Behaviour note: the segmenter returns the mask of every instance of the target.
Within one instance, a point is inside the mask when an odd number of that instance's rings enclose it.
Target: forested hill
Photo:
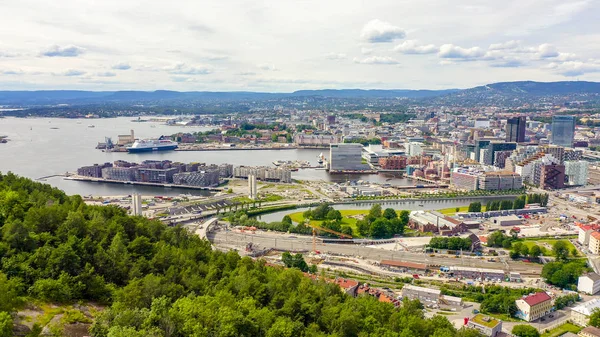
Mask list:
[[[11,336],[10,327],[16,311],[32,300],[43,303],[68,303],[93,301],[107,305],[107,309],[96,315],[90,333],[96,337],[261,336],[373,336],[479,336],[474,330],[456,330],[444,316],[424,319],[421,303],[408,301],[399,309],[370,297],[352,298],[344,294],[337,285],[307,277],[297,270],[265,266],[264,262],[241,257],[235,252],[223,253],[211,250],[210,245],[179,227],[169,228],[157,221],[127,216],[124,210],[111,206],[86,206],[79,196],[68,196],[55,188],[9,174],[0,176],[0,336]]]

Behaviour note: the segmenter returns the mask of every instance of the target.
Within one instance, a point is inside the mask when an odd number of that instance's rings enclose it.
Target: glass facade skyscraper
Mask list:
[[[552,134],[551,143],[555,145],[566,147],[572,147],[574,138],[575,128],[575,116],[560,115],[556,115],[552,117]]]
[[[506,126],[506,142],[514,142],[521,143],[525,141],[526,125],[526,117],[518,117],[508,118]]]

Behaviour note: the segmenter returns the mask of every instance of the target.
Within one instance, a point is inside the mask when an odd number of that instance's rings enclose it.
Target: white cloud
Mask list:
[[[557,51],[556,47],[551,44],[547,43],[543,44],[538,47],[538,56],[541,58],[552,58],[557,57],[559,56],[559,52]]]
[[[372,53],[373,51],[373,49],[369,48],[362,47],[361,50],[361,54],[366,55],[368,55]]]
[[[25,74],[25,72],[19,69],[20,70],[0,70],[0,74],[5,75],[21,75]]]
[[[189,66],[184,63],[179,63],[163,68],[163,69],[171,74],[182,75],[206,75],[212,73],[212,69],[207,67],[197,66]]]
[[[378,43],[391,42],[397,39],[402,39],[406,36],[406,32],[402,29],[387,22],[382,21],[377,19],[373,19],[366,24],[363,28],[361,32],[361,38],[365,41],[371,43]]]
[[[71,69],[64,72],[58,74],[54,73],[54,75],[64,76],[71,77],[81,76],[86,74],[86,71]]]
[[[124,62],[120,63],[119,63],[112,66],[112,69],[117,70],[128,70],[132,67],[127,63]]]
[[[491,44],[488,49],[491,50],[512,50],[520,48],[521,42],[516,40],[511,40],[503,43],[499,43]]]
[[[565,53],[559,52],[559,54],[557,57],[558,60],[563,61],[573,61],[577,59],[577,58],[576,54],[570,53]]]
[[[592,73],[596,73],[600,72],[600,61],[596,60],[589,60],[585,62],[579,61],[553,62],[544,67],[547,69],[550,69],[557,73],[567,77],[573,77],[580,76],[586,74]]]
[[[86,49],[76,46],[72,45],[68,45],[63,47],[56,45],[54,45],[41,52],[41,56],[52,57],[76,57],[84,53]]]
[[[468,48],[464,48],[450,44],[443,44],[440,48],[438,55],[440,58],[457,59],[475,59],[481,57],[485,54],[481,48],[477,47]]]
[[[387,56],[371,56],[364,59],[360,59],[356,58],[353,60],[355,63],[362,64],[386,65],[399,64],[399,61]]]
[[[0,58],[12,58],[17,56],[18,55],[13,53],[0,51]]]
[[[500,68],[515,68],[522,67],[526,65],[523,61],[515,59],[511,59],[513,60],[506,60],[496,63],[491,63],[490,65],[491,67]]]
[[[114,72],[107,71],[105,72],[100,72],[96,74],[97,76],[102,77],[112,77],[116,76],[116,73]]]
[[[394,50],[400,52],[404,54],[430,54],[438,52],[439,49],[433,44],[421,45],[415,40],[406,40],[400,44],[395,47]]]
[[[325,58],[332,60],[342,60],[347,59],[347,55],[343,53],[329,53],[325,55]]]
[[[270,71],[278,71],[279,69],[273,64],[266,63],[262,63],[262,64],[257,65],[258,68],[263,70]]]

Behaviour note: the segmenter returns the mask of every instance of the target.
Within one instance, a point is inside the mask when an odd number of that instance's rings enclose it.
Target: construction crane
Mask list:
[[[326,228],[320,227],[309,223],[308,221],[306,224],[312,228],[312,250],[315,254],[317,252],[316,247],[316,234],[317,230],[318,230],[330,233],[338,236],[343,239],[343,238],[347,238],[352,239],[352,236],[347,234],[342,233]]]

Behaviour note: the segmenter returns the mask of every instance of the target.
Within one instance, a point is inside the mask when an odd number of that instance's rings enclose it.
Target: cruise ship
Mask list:
[[[131,147],[127,147],[128,152],[133,153],[159,151],[173,150],[178,147],[178,143],[161,137],[162,138],[157,139],[137,140],[133,143]]]

